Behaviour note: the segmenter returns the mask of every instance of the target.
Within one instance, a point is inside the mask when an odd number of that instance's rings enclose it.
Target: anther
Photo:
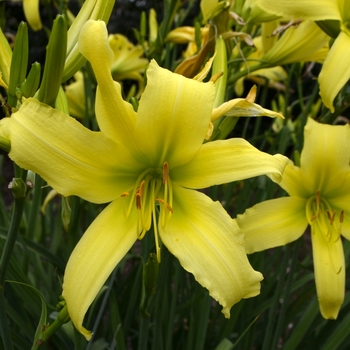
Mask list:
[[[121,197],[124,197],[129,196],[129,192],[123,192],[121,195]]]
[[[343,223],[344,219],[344,210],[341,210],[340,215],[340,216],[339,220],[341,224]]]
[[[143,190],[145,183],[145,181],[143,180],[140,185],[140,186],[136,191],[136,205],[137,209],[141,209],[142,198]]]
[[[156,201],[161,203],[165,205],[170,212],[173,213],[174,211],[172,207],[162,199],[160,198],[156,198]]]
[[[169,175],[168,163],[166,162],[164,162],[163,167],[163,184],[167,184],[168,183]]]
[[[328,209],[327,211],[327,216],[330,222],[330,225],[332,225],[334,221],[336,212],[334,210],[332,214]]]

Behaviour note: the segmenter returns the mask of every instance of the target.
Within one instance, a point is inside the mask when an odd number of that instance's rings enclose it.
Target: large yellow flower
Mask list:
[[[79,41],[80,50],[92,65],[98,84],[96,95],[96,117],[100,128],[100,132],[92,132],[72,118],[33,99],[27,99],[18,112],[0,122],[0,135],[11,140],[10,156],[16,163],[41,175],[52,187],[65,196],[76,195],[95,203],[111,202],[93,222],[75,248],[68,262],[64,276],[63,293],[70,316],[76,328],[89,340],[92,334],[82,326],[85,313],[111,272],[136,241],[153,227],[157,253],[160,261],[160,240],[179,260],[182,266],[198,280],[223,307],[223,313],[229,318],[231,306],[242,298],[252,297],[259,293],[262,275],[251,268],[244,249],[244,235],[219,202],[214,202],[204,194],[194,190],[267,173],[281,175],[288,159],[280,155],[272,156],[259,151],[242,139],[233,139],[203,143],[211,119],[230,110],[230,102],[214,110],[215,85],[211,82],[203,83],[189,79],[161,68],[152,60],[147,71],[147,85],[139,103],[138,113],[122,98],[119,83],[113,81],[110,68],[114,57],[108,43],[106,25],[101,21],[88,21],[83,28]],[[255,105],[247,101],[244,105],[248,108]]]
[[[334,112],[333,101],[340,90],[350,78],[350,67],[349,63],[350,57],[350,2],[347,0],[304,0],[300,1],[288,0],[258,0],[258,5],[262,7],[264,10],[273,14],[282,16],[306,19],[316,21],[335,21],[339,23],[340,31],[335,40],[324,63],[319,76],[320,92],[324,105]],[[314,40],[310,37],[310,46]],[[331,22],[329,22],[324,25],[331,25]]]
[[[320,308],[323,317],[329,319],[336,319],[344,299],[345,287],[345,266],[341,235],[350,240],[350,169],[349,165],[350,149],[350,126],[333,126],[319,124],[310,118],[305,128],[304,147],[301,154],[301,166],[297,167],[291,162],[285,169],[280,186],[287,191],[290,197],[284,197],[263,202],[247,210],[243,215],[239,215],[237,219],[239,225],[246,235],[245,239],[247,252],[251,253],[278,246],[284,245],[297,239],[304,233],[309,224],[311,228],[311,233],[316,285]]]

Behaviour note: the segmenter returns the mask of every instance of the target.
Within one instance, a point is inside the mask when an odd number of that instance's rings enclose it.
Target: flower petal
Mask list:
[[[251,253],[287,244],[298,239],[305,231],[308,225],[307,219],[305,213],[306,200],[292,197],[284,197],[262,202],[246,210],[244,214],[237,216],[237,223],[245,234],[245,243],[247,253]]]
[[[229,117],[257,117],[266,116],[270,117],[275,118],[275,117],[284,118],[282,114],[266,109],[262,108],[261,106],[255,103],[251,102],[244,98],[238,98],[231,100],[222,104],[218,107],[213,110],[211,120],[212,122],[225,115]]]
[[[111,67],[114,54],[109,45],[108,40],[108,35],[105,23],[101,21],[88,20],[83,27],[79,39],[79,48],[81,52],[90,62],[93,68],[98,83],[98,87],[96,93],[96,117],[101,131],[119,143],[122,143],[131,147],[134,143],[134,135],[136,119],[136,114],[130,104],[123,100],[121,93],[121,88],[119,83],[113,81],[111,73]]]
[[[201,148],[194,159],[187,164],[171,169],[170,175],[172,180],[184,187],[195,188],[203,188],[270,173],[273,173],[280,178],[289,159],[281,155],[270,155],[260,151],[243,139],[237,138],[236,139],[220,140],[206,143]]]
[[[301,171],[300,167],[295,166],[293,162],[290,160],[285,168],[282,176],[282,180],[280,180],[280,177],[273,174],[267,174],[272,180],[280,185],[290,196],[294,196],[300,198],[306,198],[311,196],[315,194],[314,192],[309,192],[304,186],[304,182]]]
[[[264,62],[268,62],[268,66],[275,65],[282,65],[295,62],[302,62],[312,60],[318,60],[322,57],[324,57],[325,48],[328,48],[329,36],[322,31],[314,22],[308,21],[304,21],[296,28],[288,28],[282,36],[266,54],[260,59]]]
[[[256,296],[260,291],[260,282],[263,276],[258,272],[254,271],[250,265],[244,250],[244,236],[235,221],[230,218],[219,202],[214,202],[204,194],[190,190],[178,187],[174,188],[174,212],[165,227],[160,227],[161,239],[171,253],[177,257],[184,269],[193,274],[198,282],[204,287],[208,289],[211,296],[223,306],[222,311],[227,319],[230,315],[230,308],[242,298]]]
[[[84,335],[88,341],[91,337],[91,332],[87,331],[82,325],[84,317],[89,307],[110,274],[119,262],[133,245],[137,238],[137,209],[132,210],[128,217],[125,216],[123,199],[118,199],[110,204],[103,210],[86,231],[72,253],[67,264],[64,277],[63,290],[62,295],[66,302],[69,315],[76,329]]]
[[[311,236],[312,240],[313,256],[317,294],[321,313],[324,318],[329,319],[336,319],[338,315],[341,306],[344,300],[345,288],[345,271],[346,267],[341,237],[335,242],[327,242],[324,237],[318,226],[314,225]]]
[[[189,162],[195,155],[201,146],[208,129],[215,95],[215,86],[211,82],[203,83],[189,79],[159,67],[153,59],[147,71],[147,85],[139,103],[136,136],[139,148],[149,160],[152,165],[162,167],[166,160],[171,167]]]
[[[37,31],[41,30],[42,26],[39,9],[39,0],[23,0],[23,8],[26,19],[26,20],[31,28],[35,31]]]
[[[268,12],[276,15],[285,17],[290,18],[297,18],[314,20],[337,19],[341,20],[341,15],[336,1],[332,0],[305,0],[301,1],[287,0],[257,0],[257,4],[264,10]]]
[[[350,35],[342,31],[335,40],[325,60],[319,75],[320,93],[323,103],[334,113],[334,108],[333,103],[334,99],[340,90],[350,78],[350,67],[349,63],[350,51]]]
[[[327,194],[327,199],[329,202],[330,206],[336,213],[335,222],[340,228],[341,235],[343,235],[346,239],[350,240],[350,173],[350,169],[344,173],[346,174],[339,174],[338,179],[339,187],[328,193]],[[343,210],[343,217],[341,218],[341,213]],[[343,221],[341,224],[342,219]]]
[[[129,154],[127,149],[115,143],[100,132],[93,132],[84,127],[74,119],[34,99],[27,99],[18,112],[12,114],[11,118],[6,118],[0,121],[1,134],[6,134],[11,142],[10,158],[20,166],[38,173],[58,192],[66,196],[76,195],[92,202],[101,203],[108,202],[115,199],[131,188],[136,178],[132,170],[136,173],[139,166]]]
[[[346,173],[349,169],[350,145],[349,141],[350,137],[350,127],[348,124],[343,126],[326,125],[318,123],[309,118],[304,130],[304,146],[301,155],[301,169],[304,186],[314,195],[318,189],[322,191],[321,196],[325,196],[327,193],[332,191],[340,186],[344,178],[339,178],[339,175]]]

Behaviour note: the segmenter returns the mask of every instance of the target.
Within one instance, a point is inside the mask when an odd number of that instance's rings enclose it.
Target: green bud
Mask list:
[[[33,171],[29,170],[28,169],[26,180],[26,182],[28,186],[33,188],[35,184],[35,181],[36,175]]]
[[[216,94],[213,107],[217,107],[221,105],[225,100],[226,93],[227,75],[227,55],[225,42],[223,38],[220,36],[216,38],[215,50],[216,54],[213,63],[212,72],[212,76],[213,76],[219,73],[224,73],[215,83],[216,87]]]
[[[27,194],[27,186],[21,178],[13,178],[11,182],[9,183],[8,187],[12,192],[15,199],[20,198],[25,198]]]
[[[38,96],[38,100],[54,107],[57,96],[61,83],[62,76],[66,54],[67,44],[67,27],[65,15],[58,15],[54,21],[54,22],[47,49],[43,76]]]
[[[28,60],[28,54],[29,50],[28,47],[28,28],[26,22],[21,22],[18,28],[11,62],[10,73],[10,77],[8,89],[8,104],[12,107],[16,107],[17,103],[16,90],[19,85],[25,80],[27,70]]]
[[[141,45],[143,45],[145,41],[146,37],[146,33],[147,23],[146,15],[145,11],[142,11],[140,21],[140,35],[139,40]]]
[[[36,62],[32,65],[32,66],[30,71],[25,81],[21,84],[21,88],[20,89],[23,96],[27,98],[29,97],[33,97],[39,86],[40,81],[41,67],[40,63]]]
[[[56,101],[55,108],[60,111],[64,113],[69,115],[69,107],[67,97],[62,87],[60,87],[58,95]]]

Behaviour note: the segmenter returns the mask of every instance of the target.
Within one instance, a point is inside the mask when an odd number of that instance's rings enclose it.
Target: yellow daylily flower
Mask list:
[[[166,41],[167,41],[179,44],[188,44],[186,50],[182,54],[183,57],[186,58],[192,57],[194,55],[198,52],[198,48],[195,41],[195,27],[185,26],[183,27],[179,27],[174,29],[167,34]],[[201,40],[202,46],[207,42],[209,35],[209,25],[204,27],[200,28],[201,34]]]
[[[109,44],[114,54],[113,62],[111,68],[112,75],[115,81],[120,81],[128,79],[137,81],[139,85],[139,93],[143,92],[144,86],[144,79],[141,73],[143,73],[149,61],[146,58],[142,57],[144,52],[140,45],[134,45],[124,36],[120,34],[113,34],[108,37]]]
[[[271,67],[297,62],[306,62],[310,61],[323,62],[327,55],[328,49],[329,38],[313,21],[304,21],[296,27],[289,27],[269,50],[264,52],[262,56],[258,58],[258,63],[250,65],[234,75],[231,79],[233,81],[250,74],[253,72]]]
[[[209,290],[210,295],[222,305],[225,317],[230,317],[230,308],[242,298],[252,297],[259,293],[262,275],[251,268],[244,249],[244,235],[219,202],[214,202],[204,194],[195,190],[263,174],[281,175],[288,160],[280,155],[272,156],[259,151],[243,139],[232,139],[203,143],[211,119],[216,87],[212,82],[202,83],[165,70],[152,61],[147,71],[147,85],[140,99],[138,111],[122,99],[120,85],[111,78],[110,67],[113,61],[113,53],[108,43],[106,24],[101,21],[88,21],[83,28],[79,40],[79,49],[92,65],[98,84],[96,95],[96,115],[100,132],[90,131],[71,117],[31,98],[25,101],[19,111],[0,121],[0,135],[11,140],[10,158],[24,168],[32,170],[40,175],[59,193],[65,196],[74,195],[95,203],[110,203],[93,222],[75,248],[69,259],[64,276],[63,293],[71,319],[76,328],[89,340],[92,334],[82,326],[85,313],[110,274],[134,243],[153,227],[157,256],[160,261],[160,240],[179,260],[184,269],[192,273],[200,284]]]
[[[303,1],[281,0],[258,0],[258,5],[265,10],[273,14],[289,17],[306,19],[316,21],[324,21],[331,20],[339,22],[340,32],[336,38],[324,62],[319,76],[320,94],[324,104],[334,113],[334,108],[333,103],[334,99],[340,90],[350,78],[350,65],[348,64],[350,57],[350,32],[349,28],[350,18],[350,2],[346,0],[307,0]]]
[[[350,145],[350,125],[340,126],[322,125],[309,118],[305,128],[304,137],[304,147],[301,154],[300,167],[294,165],[292,161],[288,165],[279,184],[290,196],[266,201],[256,205],[237,217],[237,222],[246,235],[245,240],[247,253],[251,253],[286,244],[299,238],[310,224],[311,228],[311,235],[316,286],[320,309],[322,316],[327,319],[336,319],[344,299],[345,287],[345,265],[341,236],[350,239],[350,169],[349,165]]]
[[[69,114],[77,118],[84,118],[86,113],[85,98],[85,94],[84,77],[82,72],[78,71],[74,76],[75,81],[65,87],[65,93],[67,98],[69,109]],[[92,115],[88,117],[93,117]]]

